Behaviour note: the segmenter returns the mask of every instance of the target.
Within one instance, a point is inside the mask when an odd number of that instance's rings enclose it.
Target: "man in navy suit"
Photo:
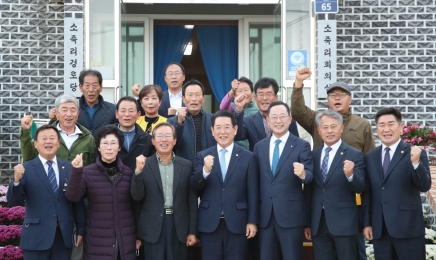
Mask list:
[[[275,79],[264,77],[257,81],[254,87],[255,99],[260,112],[244,118],[244,107],[248,101],[243,94],[235,98],[235,112],[237,116],[237,123],[239,130],[235,138],[236,141],[248,139],[249,143],[249,150],[253,151],[256,143],[263,139],[271,136],[272,132],[267,122],[268,108],[270,104],[278,99],[277,92],[278,94],[279,87]],[[296,122],[291,117],[291,122],[289,125],[289,130],[293,135],[297,137],[299,136]]]
[[[81,244],[85,229],[86,214],[83,202],[79,203],[71,203],[64,197],[65,187],[71,167],[70,163],[56,157],[56,153],[59,146],[60,135],[58,129],[51,125],[44,125],[37,129],[35,133],[34,144],[39,154],[37,158],[31,160],[23,165],[19,164],[14,167],[14,180],[10,183],[7,195],[7,200],[10,206],[22,205],[25,200],[25,218],[23,224],[20,246],[23,251],[25,260],[35,260],[50,259],[54,260],[65,259],[70,259],[73,242],[72,237],[75,222],[77,227],[77,239],[75,246]]]
[[[363,194],[363,211],[364,235],[369,240],[373,240],[375,259],[381,260],[400,259],[426,259],[425,244],[424,236],[425,232],[424,221],[420,193],[428,191],[431,186],[431,179],[428,160],[426,152],[415,146],[406,143],[400,138],[403,128],[401,112],[394,108],[383,108],[376,113],[375,118],[378,136],[382,144],[365,155],[366,170],[366,188]]]
[[[158,113],[160,115],[168,118],[176,115],[178,109],[185,106],[182,100],[182,86],[185,79],[185,70],[183,66],[179,63],[175,62],[170,62],[165,68],[165,72],[164,79],[168,87],[167,91],[163,92],[161,104],[159,108]]]
[[[358,210],[355,200],[355,194],[363,192],[365,188],[364,169],[364,153],[344,143],[340,138],[344,128],[342,115],[333,110],[327,110],[317,114],[315,118],[319,135],[325,144],[312,152],[314,164],[314,178],[311,184],[305,186],[308,219],[305,231],[306,238],[313,241],[314,259],[319,260],[343,260],[358,259],[358,255],[356,243],[356,237],[359,233]]]
[[[198,224],[197,229],[200,233],[203,259],[216,260],[226,259],[245,260],[246,256],[247,239],[256,236],[259,205],[258,172],[253,158],[254,154],[239,146],[234,144],[233,140],[238,128],[236,124],[236,119],[233,113],[224,110],[220,110],[214,114],[211,120],[211,129],[217,144],[205,150],[198,153],[195,162],[194,172],[190,180],[191,186],[202,194],[198,214]]]
[[[271,137],[259,141],[254,147],[254,158],[259,171],[260,193],[259,235],[260,249],[260,258],[264,260],[278,259],[280,248],[284,260],[301,260],[304,230],[306,223],[306,207],[304,194],[302,188],[303,184],[309,184],[312,180],[312,172],[313,166],[311,150],[309,143],[295,136],[288,130],[292,119],[288,105],[281,101],[275,101],[268,107],[268,123],[273,133]]]

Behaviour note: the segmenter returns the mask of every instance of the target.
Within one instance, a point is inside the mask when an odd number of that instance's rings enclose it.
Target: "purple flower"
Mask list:
[[[12,245],[6,245],[4,248],[0,249],[0,259],[20,260],[22,259],[24,259],[23,251],[18,247],[16,247]]]

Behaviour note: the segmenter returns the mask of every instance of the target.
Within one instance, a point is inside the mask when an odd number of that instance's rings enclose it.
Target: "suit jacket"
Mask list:
[[[260,181],[260,206],[259,225],[262,229],[266,227],[271,216],[272,208],[274,211],[275,218],[280,226],[284,228],[303,226],[306,224],[306,208],[305,197],[302,188],[302,184],[309,184],[312,180],[313,176],[312,172],[313,168],[311,149],[309,143],[291,134],[290,134],[280,157],[274,178],[272,177],[272,173],[269,154],[271,137],[261,140],[255,145],[254,152],[254,159],[258,166]],[[304,165],[306,177],[304,181],[294,174],[293,162],[298,162]]]
[[[172,107],[171,106],[169,96],[169,91],[167,90],[163,92],[161,105],[159,106],[158,113],[161,116],[163,116],[167,118],[171,117],[173,117],[168,115],[168,108]],[[182,100],[182,107],[186,106],[185,105]]]
[[[259,182],[257,174],[256,165],[253,160],[253,155],[254,154],[235,144],[230,159],[224,182],[220,166],[219,159],[216,145],[198,153],[195,161],[194,172],[191,178],[191,186],[202,194],[198,215],[198,232],[210,233],[216,230],[218,226],[222,212],[224,212],[226,225],[231,232],[238,234],[246,234],[246,224],[249,223],[257,224],[259,205]],[[203,176],[204,157],[211,155],[214,157],[214,165],[206,180]]]
[[[266,137],[265,129],[264,128],[262,116],[260,113],[256,113],[250,116],[244,117],[244,112],[242,112],[237,115],[237,120],[238,130],[234,140],[237,141],[248,139],[249,143],[249,150],[254,152],[254,147],[258,142]],[[296,122],[293,118],[289,128],[289,132],[293,134],[294,136],[298,137],[299,135],[297,127]]]
[[[135,124],[135,135],[130,145],[130,149],[128,152],[125,148],[123,144],[119,153],[118,152],[118,157],[122,159],[123,164],[129,167],[134,172],[136,165],[136,158],[140,155],[147,157],[151,156],[155,153],[155,149],[152,143],[152,139],[151,135],[143,131],[141,127],[137,124]]]
[[[131,192],[132,198],[138,201],[144,199],[140,215],[137,232],[137,236],[149,243],[155,243],[159,239],[162,229],[164,214],[164,197],[161,177],[156,154],[148,158],[142,172],[137,175],[135,174],[132,179]],[[174,166],[173,193],[174,223],[178,239],[182,243],[186,243],[187,234],[196,234],[198,201],[196,192],[190,187],[189,180],[192,173],[192,163],[180,157],[176,156],[173,162]]]
[[[366,187],[365,191],[362,195],[363,203],[363,222],[364,226],[372,226],[373,234],[374,239],[379,239],[382,232],[382,225],[383,219],[389,234],[395,238],[410,238],[425,235],[424,222],[420,192],[425,192],[429,190],[431,186],[431,178],[429,169],[429,165],[426,152],[422,151],[418,168],[415,170],[410,159],[410,145],[401,140],[394,154],[390,163],[385,177],[383,177],[382,162],[382,146],[378,146],[365,155],[366,171]]]
[[[358,209],[355,201],[356,193],[361,193],[365,190],[364,168],[365,170],[364,160],[364,156],[362,152],[342,142],[337,151],[330,166],[325,183],[323,180],[321,169],[321,157],[323,146],[316,149],[312,152],[314,171],[314,176],[311,184],[305,186],[305,190],[308,213],[308,218],[307,227],[310,227],[313,235],[317,234],[320,222],[322,210],[324,205],[325,218],[331,234],[337,236],[351,236],[359,234],[358,217]],[[345,159],[354,162],[353,180],[349,182],[343,170]]]
[[[71,203],[65,197],[63,189],[65,181],[69,178],[71,164],[64,160],[57,158],[57,164],[59,168],[59,189],[56,195],[50,184],[47,174],[39,157],[24,163],[25,173],[20,181],[18,186],[14,186],[13,179],[11,182],[7,194],[7,201],[10,206],[16,206],[21,205],[25,202],[25,218],[23,223],[20,247],[25,250],[46,250],[53,246],[58,221],[66,248],[72,248],[72,236],[75,222],[78,230],[78,235],[84,236],[86,221],[86,214],[83,200],[77,203]]]

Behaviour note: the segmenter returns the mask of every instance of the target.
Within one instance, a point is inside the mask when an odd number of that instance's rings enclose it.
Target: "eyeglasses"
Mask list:
[[[289,115],[282,114],[278,116],[277,115],[267,116],[271,119],[270,120],[274,122],[278,120],[279,119],[282,121],[289,117]]]
[[[337,93],[335,92],[331,92],[333,93],[328,93],[328,97],[333,98],[335,98],[339,96],[341,98],[343,98],[349,95],[351,95],[345,92],[341,92]]]
[[[329,126],[328,125],[324,125],[320,127],[323,131],[326,131],[330,129],[333,131],[337,129],[338,129],[339,126],[334,124]]]
[[[223,130],[226,132],[230,131],[232,128],[231,126],[227,126],[221,127],[223,126],[216,126],[215,125],[214,130],[220,132]]]
[[[261,98],[267,97],[265,98],[270,98],[275,96],[275,94],[271,93],[265,93],[267,94],[261,93],[260,93],[255,96],[257,96]]]
[[[162,134],[157,134],[153,137],[158,140],[164,139],[164,138],[168,140],[168,139],[172,139],[173,138],[173,134],[169,133],[164,135]]]
[[[183,73],[180,71],[177,71],[173,72],[167,72],[166,75],[168,77],[174,77],[172,76],[178,77],[182,75]]]
[[[115,142],[110,142],[112,143],[106,142],[102,142],[101,141],[100,146],[105,147],[112,146],[110,147],[115,147],[119,146],[119,143]]]

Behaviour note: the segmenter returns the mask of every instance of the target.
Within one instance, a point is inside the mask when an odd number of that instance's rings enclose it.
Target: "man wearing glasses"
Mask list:
[[[327,90],[328,98],[327,96],[328,108],[337,112],[342,115],[344,128],[340,139],[350,146],[362,151],[365,154],[375,147],[373,132],[369,121],[361,117],[352,114],[350,109],[351,99],[351,89],[349,85],[344,82],[333,82]],[[323,141],[318,133],[315,118],[318,112],[312,110],[305,105],[303,93],[303,81],[308,78],[312,73],[309,68],[298,68],[291,97],[291,109],[294,119],[313,137],[313,150],[323,145]],[[358,247],[359,259],[366,259],[366,255],[363,235],[359,233],[358,240]],[[360,195],[357,198],[357,205],[361,204]]]
[[[181,107],[185,106],[182,100],[182,86],[185,79],[185,69],[180,63],[172,62],[166,66],[165,71],[164,79],[168,87],[167,91],[163,92],[162,101],[158,111],[159,115],[166,117],[171,117],[177,114],[177,110]]]
[[[145,259],[161,260],[170,259],[177,259],[184,260],[188,259],[188,251],[187,246],[192,246],[196,243],[197,215],[197,194],[190,186],[189,182],[192,171],[192,163],[172,153],[177,141],[174,127],[166,121],[157,125],[152,132],[152,141],[157,153],[146,159],[143,155],[136,158],[137,163],[134,177],[132,178],[131,193],[133,199],[143,202],[137,229],[137,236],[144,241]]]

